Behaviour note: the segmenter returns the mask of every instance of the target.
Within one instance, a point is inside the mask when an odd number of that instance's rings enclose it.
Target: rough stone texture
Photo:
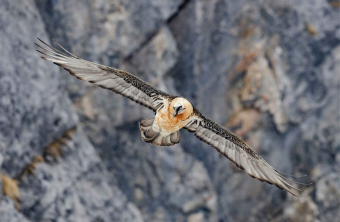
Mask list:
[[[30,162],[34,155],[41,153],[42,149],[56,137],[60,136],[63,131],[65,131],[75,125],[75,117],[71,111],[71,103],[67,98],[62,81],[58,72],[58,68],[50,66],[42,61],[36,53],[34,44],[37,36],[47,37],[39,14],[32,2],[25,2],[19,7],[12,1],[4,1],[0,4],[2,12],[0,15],[1,26],[0,33],[0,49],[4,54],[0,61],[0,80],[1,84],[0,91],[1,98],[0,103],[0,141],[3,148],[2,152],[4,159],[2,167],[10,176],[18,175],[23,167]]]
[[[3,160],[2,151],[3,153],[3,149],[0,143],[0,170],[2,165]],[[1,189],[0,196],[0,201],[3,197],[3,193],[2,191],[3,189],[3,184],[1,178],[0,181],[0,191]]]
[[[0,205],[0,221],[3,222],[8,222],[6,221],[15,222],[29,222],[32,220],[29,220],[26,218],[19,212],[15,209],[14,204],[8,197],[5,197],[1,200]]]
[[[93,134],[93,130],[87,132],[91,141],[93,141],[95,147],[99,147],[99,152],[102,157],[107,168],[115,177],[119,182],[120,186],[129,199],[136,204],[143,214],[145,221],[186,221],[187,214],[193,212],[201,212],[205,214],[206,221],[214,221],[216,208],[216,195],[205,169],[201,163],[182,151],[181,146],[177,145],[173,147],[155,147],[145,143],[139,139],[140,133],[136,122],[130,124],[126,124],[108,132],[106,140],[102,141],[97,139],[97,134]]]
[[[79,56],[107,65],[114,66],[121,64],[121,60],[132,55],[144,46],[170,16],[172,16],[183,2],[183,0],[175,0],[171,1],[163,0],[138,1],[130,0],[104,0],[94,1],[88,0],[84,1],[80,0],[63,1],[43,0],[36,0],[36,3],[45,21],[47,32],[68,49]],[[70,84],[68,86],[71,97],[82,95],[86,91],[86,87],[77,80],[69,77]],[[123,100],[118,96],[116,100]]]
[[[19,185],[21,197],[21,212],[16,211],[11,200],[0,193],[0,221],[77,221],[187,221],[191,222],[268,221],[333,221],[340,213],[340,136],[340,91],[340,26],[338,1],[316,0],[225,0],[127,1],[33,0],[21,2],[6,0],[0,2],[0,48],[3,56],[0,60],[0,164],[2,173],[16,179],[23,172]],[[35,50],[36,37],[47,40],[54,38],[75,54],[89,60],[127,70],[166,92],[187,97],[209,118],[232,129],[277,169],[289,174],[308,176],[294,179],[304,182],[314,182],[313,186],[303,187],[304,191],[298,199],[275,188],[252,179],[211,148],[186,131],[181,131],[181,143],[173,147],[154,147],[142,142],[137,122],[154,114],[150,111],[120,96],[75,79],[48,62],[41,60]],[[62,135],[76,125],[76,133],[61,146],[49,151],[53,158],[46,157],[47,147],[53,141],[59,143]],[[30,164],[36,155],[44,155],[45,162]]]
[[[47,24],[47,31],[51,34],[57,34],[56,39],[66,44],[77,54],[87,54],[91,57],[95,56],[96,61],[101,59],[97,57],[105,59],[104,63],[111,62],[115,57],[128,56],[137,49],[159,28],[161,24],[171,16],[178,8],[181,4],[182,0],[169,1],[163,0],[159,1],[153,0],[143,2],[130,0],[126,1],[117,0],[111,1],[106,0],[92,1],[82,1],[78,0],[64,1],[54,1],[50,0],[46,1],[36,0],[37,6],[42,13]]]
[[[339,131],[339,51],[337,47],[340,43],[338,9],[334,9],[325,1],[240,1],[198,1],[190,2],[170,23],[171,30],[176,40],[180,55],[177,63],[170,75],[183,81],[176,81],[176,89],[183,95],[193,100],[195,105],[205,114],[233,129],[241,136],[270,163],[279,170],[291,174],[308,174],[307,179],[302,178],[297,180],[308,182],[308,178],[317,184],[319,180],[329,174],[339,172],[337,156],[340,150]],[[237,173],[223,157],[211,152],[211,148],[198,142],[192,137],[185,135],[182,139],[183,149],[203,161],[207,168],[218,193],[218,221],[264,221],[283,221],[293,219],[287,214],[281,215],[285,208],[293,204],[302,208],[306,201],[312,210],[305,212],[296,211],[299,218],[293,221],[305,221],[326,220],[323,215],[339,213],[339,207],[326,207],[314,199],[315,186],[310,186],[311,191],[306,200],[301,202],[270,186],[251,179],[246,175]],[[330,188],[322,191],[332,192]],[[334,185],[336,192],[340,189]]]
[[[0,74],[1,90],[0,105],[0,131],[2,172],[16,179],[25,169],[33,175],[23,174],[21,182],[19,179],[20,201],[20,212],[14,209],[12,201],[7,197],[0,199],[0,221],[123,221],[129,221],[142,222],[143,218],[135,205],[128,201],[115,182],[113,177],[110,177],[99,156],[82,131],[78,129],[76,134],[65,142],[60,156],[54,156],[56,160],[51,162],[35,164],[35,168],[24,168],[27,164],[31,163],[34,156],[42,155],[45,147],[53,141],[57,140],[69,129],[77,124],[77,118],[72,109],[72,105],[65,91],[66,87],[57,68],[44,63],[35,52],[34,42],[36,36],[46,37],[43,23],[33,1],[26,1],[19,4],[13,1],[1,1],[0,6],[1,13],[0,44],[1,51],[6,55],[0,60]]]
[[[138,73],[139,77],[147,81],[152,85],[164,91],[169,91],[168,87],[165,84],[164,77],[167,72],[173,67],[177,60],[178,56],[178,51],[175,40],[172,34],[166,25],[165,27],[160,28],[153,38],[140,50],[134,54],[132,58],[127,60],[122,64],[120,68],[126,70],[131,73]]]
[[[21,212],[33,221],[52,221],[58,218],[58,221],[125,221],[132,221],[139,222],[143,221],[139,211],[134,205],[126,201],[126,198],[118,188],[116,183],[103,166],[98,155],[80,129],[74,136],[63,148],[63,158],[58,158],[57,162],[45,163],[38,164],[33,176],[30,175],[24,176],[20,184],[21,196]]]

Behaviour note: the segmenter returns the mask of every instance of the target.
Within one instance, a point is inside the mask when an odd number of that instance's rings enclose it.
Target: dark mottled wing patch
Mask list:
[[[122,95],[130,99],[155,111],[163,104],[163,97],[173,97],[157,89],[156,89],[144,81],[135,76],[124,71],[90,62],[77,57],[66,50],[62,46],[57,43],[61,48],[62,50],[56,49],[39,39],[44,44],[49,48],[45,48],[37,44],[37,46],[45,50],[46,52],[36,50],[48,57],[42,57],[42,58],[53,62],[53,63],[62,67],[78,79],[85,80],[98,86],[112,91]]]
[[[242,140],[232,133],[218,124],[205,117],[194,107],[194,116],[197,118],[190,122],[185,128],[190,132],[194,132],[196,137],[202,141],[210,145],[231,161],[239,168],[247,172],[251,177],[259,179],[260,181],[275,185],[281,189],[283,189],[296,196],[298,195],[297,191],[301,191],[293,186],[292,183],[297,183],[286,178],[271,166]]]

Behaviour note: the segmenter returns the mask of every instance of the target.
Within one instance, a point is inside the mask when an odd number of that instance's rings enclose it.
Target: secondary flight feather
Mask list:
[[[102,88],[107,89],[126,97],[154,111],[156,116],[147,119],[141,120],[139,124],[142,140],[157,146],[171,146],[180,142],[180,134],[179,130],[183,128],[195,134],[197,138],[211,146],[224,156],[234,163],[237,167],[245,171],[252,177],[276,186],[296,196],[300,190],[293,185],[298,183],[288,179],[283,174],[276,170],[270,165],[241,139],[223,127],[202,115],[188,100],[182,97],[170,95],[153,87],[146,82],[131,74],[124,71],[91,62],[82,59],[74,55],[69,52],[56,42],[60,49],[59,50],[51,46],[39,39],[43,45],[36,44],[42,50],[36,50],[44,55],[43,59],[50,61],[66,70],[72,75],[79,79],[87,81]]]

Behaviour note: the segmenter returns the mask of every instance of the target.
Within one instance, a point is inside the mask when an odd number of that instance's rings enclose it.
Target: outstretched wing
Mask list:
[[[46,51],[46,52],[38,50],[37,51],[48,57],[42,57],[42,58],[62,67],[78,79],[85,80],[95,85],[112,91],[122,95],[130,99],[155,111],[162,105],[164,96],[171,96],[161,91],[156,89],[144,81],[133,75],[123,71],[91,62],[82,59],[72,54],[63,48],[60,44],[56,43],[60,46],[61,50],[56,49],[39,39],[42,43],[48,47],[48,49],[40,45],[36,44],[37,46]]]
[[[185,128],[189,131],[195,133],[195,136],[204,142],[210,145],[231,161],[239,168],[247,172],[251,177],[259,179],[260,181],[275,185],[281,189],[283,189],[295,196],[298,195],[297,191],[302,191],[291,185],[294,183],[300,184],[299,183],[292,181],[285,177],[271,166],[260,156],[243,141],[235,135],[218,124],[206,118],[195,109],[194,110],[195,117]]]

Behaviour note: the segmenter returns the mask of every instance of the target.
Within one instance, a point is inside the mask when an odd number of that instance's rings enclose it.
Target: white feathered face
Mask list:
[[[174,119],[183,121],[190,117],[193,111],[193,108],[190,102],[187,100],[181,97],[176,97],[178,98],[173,99],[169,105],[169,112],[172,116]]]
[[[175,117],[179,114],[180,114],[184,113],[185,109],[185,108],[181,103],[177,103],[174,107],[173,105],[173,116]]]

